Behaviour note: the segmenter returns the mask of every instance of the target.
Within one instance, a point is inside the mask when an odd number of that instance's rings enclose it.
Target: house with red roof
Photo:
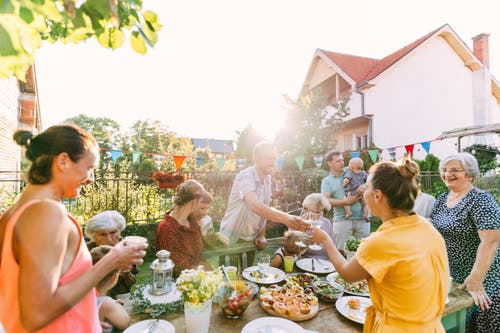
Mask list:
[[[447,130],[463,127],[496,123],[500,122],[500,84],[489,71],[488,34],[480,34],[473,38],[472,51],[447,23],[446,24],[381,59],[358,56],[318,49],[315,51],[300,93],[301,97],[317,89],[328,99],[327,109],[333,103],[345,97],[349,98],[350,114],[340,131],[336,133],[337,147],[331,147],[342,151],[366,149],[371,142],[380,148],[397,148],[397,158],[404,154],[406,145],[415,144],[414,154],[418,158],[419,151],[425,156],[426,152],[420,148],[419,143],[431,141],[430,153],[443,157],[457,150],[457,139],[434,140]],[[493,136],[482,136],[474,139],[473,143],[496,144],[491,140],[499,140]]]

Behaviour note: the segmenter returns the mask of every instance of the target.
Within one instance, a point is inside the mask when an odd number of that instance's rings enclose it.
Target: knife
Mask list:
[[[315,271],[314,260],[314,258],[311,258],[311,261],[312,271]]]

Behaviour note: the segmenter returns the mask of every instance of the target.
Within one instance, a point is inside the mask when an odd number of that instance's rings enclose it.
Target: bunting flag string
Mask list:
[[[410,157],[413,156],[414,144],[409,144],[411,145],[405,145],[405,149],[407,153]]]
[[[277,158],[277,166],[279,171],[281,171],[283,167],[285,161],[285,157],[284,156],[280,156],[278,157]]]
[[[426,152],[428,154],[430,150],[430,143],[431,145],[430,141],[425,141],[427,142],[421,142],[421,145]]]
[[[121,156],[123,152],[121,150],[117,150],[113,149],[109,151],[111,152],[111,157],[114,164],[116,164],[117,159]]]
[[[197,166],[200,167],[202,166],[204,159],[205,158],[201,156],[197,156],[196,158]]]
[[[176,169],[178,172],[181,168],[184,161],[186,157],[184,156],[174,155],[173,158],[174,158],[174,162],[176,167]]]
[[[378,161],[379,151],[378,149],[372,149],[374,150],[369,150],[368,153],[372,162],[375,163]]]
[[[304,162],[305,160],[305,156],[301,155],[295,157],[295,160],[300,171],[302,171]]]
[[[219,171],[223,171],[222,170],[225,164],[226,160],[226,158],[221,157],[217,157],[219,158],[216,158],[216,162],[218,166]]]
[[[313,158],[315,162],[315,164],[317,168],[321,168],[323,160],[323,155],[315,155]]]
[[[147,152],[122,150],[106,148],[100,148],[101,151],[109,151],[112,160],[115,165],[117,161],[123,154],[130,153],[132,157],[132,164],[140,163],[142,155],[148,156],[152,156],[156,163],[157,167],[160,167],[166,157],[173,157],[177,171],[181,170],[186,158],[191,158],[196,160],[197,167],[201,167],[206,157],[199,156],[177,155],[162,153]],[[342,154],[351,158],[360,157],[362,153],[367,153],[372,162],[376,163],[379,159],[382,151],[387,150],[391,159],[395,159],[397,149],[404,147],[405,151],[408,155],[413,156],[415,145],[420,144],[427,154],[430,154],[431,142],[438,141],[442,141],[442,139],[436,139],[417,143],[378,149],[363,149],[356,151],[343,151]],[[228,160],[236,160],[236,165],[239,170],[243,169],[248,161],[244,158],[230,157],[216,157],[218,158],[207,157],[215,161],[220,171]],[[299,169],[302,170],[306,158],[312,158],[317,168],[321,168],[324,157],[323,155],[296,155],[294,159]],[[277,168],[281,171],[285,162],[285,155],[277,156]]]

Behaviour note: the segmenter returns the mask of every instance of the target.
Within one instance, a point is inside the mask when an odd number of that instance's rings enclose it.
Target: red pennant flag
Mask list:
[[[411,156],[413,155],[414,145],[415,144],[411,144],[409,145],[405,145],[405,149],[408,155]]]
[[[176,165],[176,170],[180,170],[184,161],[185,157],[186,156],[172,156],[174,157],[175,167]]]

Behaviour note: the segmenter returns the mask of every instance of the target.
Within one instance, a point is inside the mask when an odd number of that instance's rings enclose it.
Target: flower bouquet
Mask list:
[[[166,172],[160,171],[156,171],[152,173],[152,180],[157,181],[158,181],[158,186],[161,188],[175,188],[187,179],[185,176],[179,173],[177,174],[173,174],[169,172],[165,171]]]
[[[184,307],[186,328],[186,332],[191,333],[203,333],[208,332],[212,302],[212,298],[217,295],[221,286],[222,278],[222,273],[220,269],[213,271],[204,271],[203,266],[199,266],[195,269],[187,269],[182,271],[176,282],[177,289],[181,291],[184,302]]]

